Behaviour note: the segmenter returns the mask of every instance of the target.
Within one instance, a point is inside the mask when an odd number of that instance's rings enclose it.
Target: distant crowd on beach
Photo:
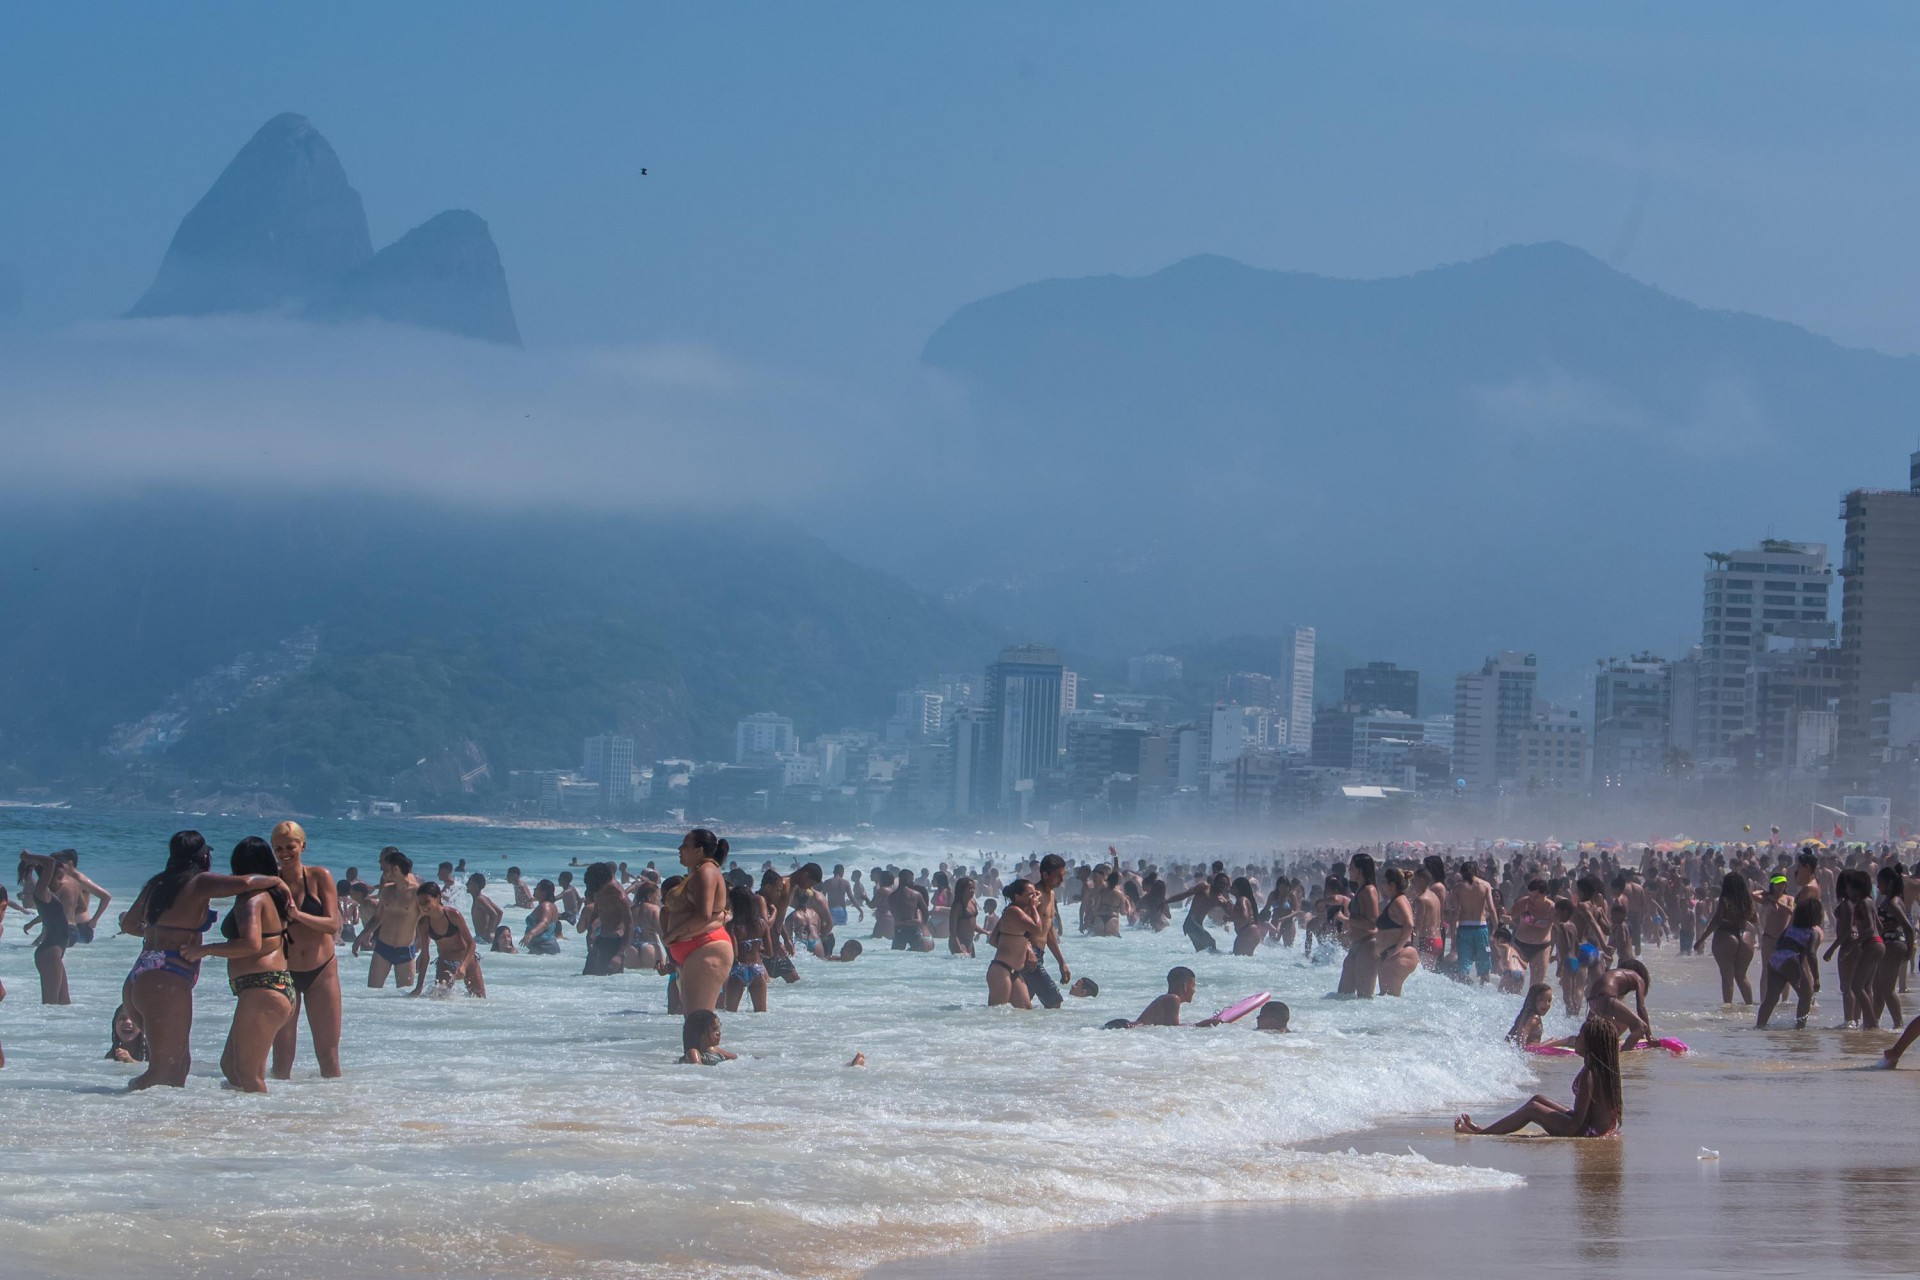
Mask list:
[[[798,961],[856,963],[867,940],[897,950],[985,959],[986,1004],[1028,1009],[1101,994],[1096,981],[1073,975],[1062,945],[1063,922],[1094,938],[1179,927],[1196,951],[1248,956],[1275,946],[1340,966],[1334,996],[1397,997],[1420,969],[1521,997],[1510,1038],[1523,1049],[1581,1056],[1572,1108],[1539,1097],[1485,1128],[1459,1117],[1460,1133],[1511,1132],[1530,1123],[1565,1135],[1602,1136],[1620,1124],[1618,1052],[1656,1044],[1643,951],[1671,944],[1682,956],[1711,951],[1726,1004],[1755,1004],[1753,961],[1760,960],[1757,1025],[1765,1029],[1789,992],[1797,1028],[1806,1026],[1825,972],[1838,992],[1843,1026],[1902,1030],[1882,1060],[1896,1066],[1920,1027],[1903,1021],[1902,999],[1915,958],[1912,903],[1920,887],[1892,847],[1740,844],[1679,849],[1523,846],[1453,849],[1404,844],[1304,851],[1241,864],[1160,866],[1119,856],[1073,866],[1057,853],[1015,862],[1004,880],[996,859],[928,868],[762,867],[757,878],[730,860],[729,841],[702,827],[685,834],[673,872],[601,861],[530,883],[516,866],[497,884],[451,860],[424,877],[400,848],[381,849],[373,882],[306,864],[306,833],[291,820],[235,845],[222,872],[198,831],[176,833],[164,864],[117,919],[122,932],[142,939],[111,1022],[108,1056],[144,1065],[132,1088],[186,1083],[196,983],[204,960],[222,958],[235,1006],[220,1068],[230,1086],[253,1092],[290,1077],[302,1024],[323,1077],[341,1075],[341,960],[367,956],[367,986],[486,996],[482,952],[560,955],[572,930],[586,976],[647,971],[665,976],[668,1011],[682,1016],[681,1061],[713,1066],[735,1056],[721,1044],[720,1013],[767,1010],[772,986],[801,981]],[[81,870],[75,850],[20,855],[18,901],[0,887],[0,931],[10,909],[28,914],[43,1003],[67,1004],[66,949],[92,942],[112,897]],[[1181,965],[1138,1017],[1111,1019],[1108,1027],[1178,1026],[1196,991],[1195,972]],[[1280,1000],[1259,999],[1192,1024],[1206,1028],[1251,1015],[1257,1031],[1288,1032],[1292,1013]],[[1576,1035],[1548,1042],[1543,1029],[1556,997],[1584,1023]],[[526,913],[519,930],[506,923],[507,910]]]

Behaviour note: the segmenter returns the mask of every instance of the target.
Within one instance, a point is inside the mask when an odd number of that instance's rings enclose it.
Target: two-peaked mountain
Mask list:
[[[268,121],[240,151],[179,225],[152,285],[129,313],[132,317],[188,316],[285,311],[329,321],[377,320],[428,328],[516,346],[520,339],[500,258],[485,221],[467,210],[444,211],[375,254],[362,201],[331,145],[306,118],[287,112]]]

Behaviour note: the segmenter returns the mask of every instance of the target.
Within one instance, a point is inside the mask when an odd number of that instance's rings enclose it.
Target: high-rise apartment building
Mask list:
[[[1828,564],[1825,544],[1766,540],[1755,548],[1728,553],[1708,553],[1710,565],[1704,576],[1702,635],[1696,680],[1692,753],[1696,759],[1726,759],[1737,755],[1741,741],[1757,728],[1747,700],[1747,670],[1757,654],[1772,648],[1817,647],[1831,643],[1834,634],[1828,605],[1834,575]]]
[[[1468,794],[1490,794],[1521,776],[1522,736],[1532,726],[1537,672],[1536,655],[1507,651],[1487,660],[1480,671],[1462,673],[1456,678],[1453,757],[1456,780]]]
[[[588,781],[599,785],[606,810],[610,812],[630,808],[634,799],[634,761],[635,743],[631,737],[610,733],[591,736],[584,741],[582,776]]]
[[[1270,675],[1253,672],[1237,672],[1227,678],[1225,700],[1229,703],[1280,710],[1285,703],[1283,683]]]
[[[1311,752],[1313,735],[1316,630],[1312,627],[1294,626],[1286,634],[1284,681],[1286,701],[1279,709],[1286,715],[1288,724],[1286,746],[1288,750],[1303,754]]]
[[[1395,663],[1375,661],[1363,667],[1345,669],[1342,703],[1364,712],[1379,711],[1397,712],[1410,717],[1418,715],[1419,675],[1417,671],[1399,669]]]
[[[773,757],[791,753],[794,749],[795,741],[793,720],[772,712],[761,712],[753,714],[738,722],[736,728],[735,763],[763,762]]]
[[[1911,456],[1909,490],[1857,490],[1845,495],[1842,514],[1846,530],[1842,560],[1841,652],[1843,687],[1838,709],[1838,753],[1842,766],[1857,772],[1873,762],[1872,714],[1875,701],[1920,688],[1920,452]]]
[[[1183,662],[1178,658],[1162,654],[1150,654],[1130,658],[1128,664],[1128,687],[1135,690],[1151,690],[1179,683],[1183,677]]]
[[[987,674],[988,751],[991,783],[991,808],[1008,813],[1025,807],[1020,793],[1034,791],[1048,775],[1059,769],[1062,740],[1062,692],[1064,668],[1057,650],[1032,645],[1006,648]]]
[[[1638,786],[1666,772],[1672,720],[1673,693],[1672,664],[1647,653],[1625,660],[1613,660],[1597,673],[1594,692],[1592,759],[1593,786],[1597,792]]]

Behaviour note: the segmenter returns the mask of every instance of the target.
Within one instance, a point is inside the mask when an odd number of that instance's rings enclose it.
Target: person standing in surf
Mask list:
[[[193,963],[212,955],[228,960],[228,986],[237,1002],[220,1064],[228,1084],[244,1092],[265,1093],[268,1060],[276,1035],[293,1014],[294,988],[287,965],[285,916],[292,903],[269,843],[256,836],[243,839],[231,853],[233,874],[270,877],[270,891],[241,893],[220,928],[225,941],[213,945],[197,941],[180,949],[184,958]]]
[[[683,1014],[714,1011],[734,964],[735,952],[727,927],[730,917],[727,890],[722,871],[730,851],[729,843],[707,828],[695,828],[683,838],[678,857],[687,874],[662,897],[662,934],[678,977],[675,985]]]
[[[148,880],[120,920],[121,931],[141,934],[143,948],[124,982],[122,1004],[138,1024],[148,1046],[147,1069],[128,1083],[129,1089],[184,1086],[191,1064],[189,1043],[194,1009],[194,990],[201,968],[199,959],[185,954],[219,918],[209,900],[248,893],[287,891],[277,875],[229,875],[210,872],[210,850],[200,832],[185,830],[171,837],[165,869]]]
[[[372,928],[374,957],[370,963],[367,987],[382,989],[389,974],[394,974],[397,989],[405,990],[414,982],[417,955],[413,943],[419,917],[418,880],[412,873],[412,860],[396,847],[388,846],[380,852],[381,878]]]
[[[338,936],[343,926],[335,880],[324,868],[305,865],[306,834],[300,824],[285,820],[273,828],[269,841],[281,879],[289,890],[289,905],[285,912],[287,961],[294,988],[293,1012],[274,1039],[271,1076],[279,1080],[290,1079],[296,1052],[300,1016],[303,1009],[322,1078],[341,1077],[342,995],[336,956]]]

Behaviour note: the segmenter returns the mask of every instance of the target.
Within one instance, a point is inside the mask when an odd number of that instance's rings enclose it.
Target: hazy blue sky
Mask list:
[[[34,329],[122,311],[143,291],[178,220],[252,131],[282,109],[308,114],[339,151],[382,244],[445,206],[470,206],[489,220],[504,256],[529,347],[689,339],[772,362],[847,364],[911,359],[930,330],[963,301],[1044,276],[1150,271],[1194,252],[1220,252],[1258,265],[1354,275],[1396,274],[1516,241],[1565,238],[1690,299],[1792,319],[1851,343],[1920,351],[1914,147],[1920,14],[1913,6],[1703,5],[1512,7],[1053,4],[1050,5],[9,5],[0,17],[0,256],[25,278],[18,323]]]

